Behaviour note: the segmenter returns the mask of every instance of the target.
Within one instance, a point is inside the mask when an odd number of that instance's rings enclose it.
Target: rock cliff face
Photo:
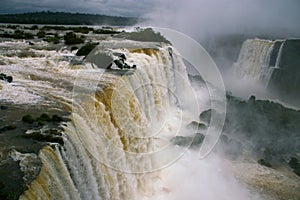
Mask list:
[[[269,81],[268,88],[278,96],[283,99],[287,99],[293,103],[300,105],[300,100],[299,102],[300,94],[299,90],[300,84],[300,39],[290,39],[283,42],[281,52],[279,52],[278,67],[275,68]]]

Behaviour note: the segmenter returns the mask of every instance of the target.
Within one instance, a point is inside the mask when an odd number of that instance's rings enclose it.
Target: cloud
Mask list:
[[[151,19],[151,24],[158,26],[173,28],[194,35],[205,34],[207,35],[221,33],[238,33],[250,31],[273,30],[290,31],[300,33],[300,22],[299,24],[300,14],[299,10],[300,6],[300,1],[294,0],[287,0],[283,1],[279,0],[210,0],[165,0],[163,1],[155,0],[155,6],[152,12],[146,16]]]
[[[65,1],[57,0],[33,0],[29,1],[15,0],[1,0],[0,5],[0,13],[15,13],[35,11],[44,11],[48,10],[53,11],[58,11],[88,13],[93,13],[110,15],[125,16],[141,16],[149,12],[154,5],[151,1],[143,0],[63,0]]]

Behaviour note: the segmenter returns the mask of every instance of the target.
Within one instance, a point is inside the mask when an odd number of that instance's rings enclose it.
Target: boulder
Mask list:
[[[23,138],[27,138],[42,142],[59,143],[57,144],[63,145],[64,143],[63,138],[55,134],[54,135],[50,134],[46,134],[41,132],[41,130],[35,130],[37,131],[32,131],[25,133],[27,134],[22,135]]]
[[[116,60],[112,61],[117,65],[118,68],[123,69],[125,63],[124,62],[122,59],[118,59],[120,60]]]
[[[7,110],[8,108],[8,106],[1,105],[0,108],[0,110]]]
[[[122,53],[119,57],[124,60],[126,60],[126,56],[123,54]]]
[[[77,51],[76,56],[87,56],[97,45],[98,44],[87,43],[87,44],[83,46]]]
[[[97,51],[92,51],[93,53],[88,54],[86,58],[86,62],[89,62],[96,65],[99,68],[103,69],[107,69],[111,68],[112,64],[114,60],[112,56],[104,52],[99,52],[97,48]]]
[[[217,111],[213,109],[209,109],[204,111],[200,114],[200,115],[199,117],[201,121],[202,121],[208,124],[210,123],[210,121],[212,113],[217,113]]]
[[[6,126],[5,126],[1,128],[0,129],[0,133],[7,131],[16,129],[18,127],[15,125],[8,125]]]
[[[205,137],[204,135],[200,133],[197,133],[193,136],[177,136],[172,138],[171,141],[174,144],[180,146],[188,147],[189,146],[191,148],[195,148],[200,147]]]
[[[189,128],[187,129],[200,130],[205,130],[207,127],[205,124],[197,122],[198,121],[193,121],[185,127]]]
[[[55,122],[62,122],[63,120],[63,118],[57,115],[53,115],[52,117],[52,121]]]
[[[5,74],[1,73],[0,76],[0,80],[7,81],[5,82],[11,83],[13,81],[13,77],[12,76],[8,76]]]
[[[271,168],[272,166],[269,162],[263,159],[261,159],[257,161],[259,164],[267,167]]]

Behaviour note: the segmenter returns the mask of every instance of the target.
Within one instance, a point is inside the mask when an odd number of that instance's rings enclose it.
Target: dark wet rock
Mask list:
[[[121,69],[126,68],[124,69],[136,68],[136,65],[133,65],[132,67],[125,62],[123,58],[119,59],[113,61],[117,67]],[[125,58],[125,56],[123,53],[120,57],[121,57],[123,54]]]
[[[300,168],[300,164],[297,158],[295,157],[291,157],[289,163],[288,163],[291,168],[295,169],[296,168]]]
[[[7,110],[8,108],[8,106],[2,105],[0,106],[0,110]]]
[[[53,130],[47,134],[47,131],[35,130],[36,131],[32,131],[26,134],[22,135],[23,138],[27,138],[35,140],[42,142],[55,143],[57,143],[63,146],[64,142],[62,137],[59,137],[58,131],[54,133],[57,133],[55,134],[50,134],[55,132]]]
[[[289,166],[293,169],[293,172],[299,176],[300,176],[300,164],[299,160],[295,157],[291,157],[289,163],[288,162]]]
[[[171,142],[176,145],[181,146],[187,147],[194,148],[200,147],[205,137],[204,135],[200,133],[197,133],[193,136],[177,136],[171,139]]]
[[[204,79],[200,76],[198,75],[194,75],[188,74],[188,77],[192,85],[196,87],[202,86],[204,83],[205,85],[205,83]]]
[[[73,51],[78,50],[78,47],[76,46],[72,46],[70,50]]]
[[[261,165],[271,168],[272,166],[269,162],[263,159],[259,159],[257,162]]]
[[[71,59],[70,64],[73,65],[83,65],[84,63],[84,59],[79,59],[75,57]]]
[[[202,112],[199,117],[201,121],[202,121],[208,124],[210,123],[210,121],[212,113],[217,113],[217,111],[213,109],[209,109],[207,110]]]
[[[65,120],[61,117],[57,115],[53,115],[52,117],[52,121],[55,122],[61,122]]]
[[[15,125],[8,125],[6,126],[5,126],[1,128],[0,129],[0,133],[7,131],[16,129],[18,127]]]
[[[207,127],[205,124],[197,122],[198,121],[193,121],[185,127],[189,128],[187,129],[200,130],[205,130]]]
[[[13,80],[12,76],[7,76],[6,78],[7,82],[11,83]]]
[[[124,68],[130,69],[131,68],[126,62],[124,65]]]
[[[124,60],[126,60],[126,56],[123,54],[122,53],[119,57]]]
[[[88,43],[83,46],[77,51],[76,56],[87,56],[97,45],[98,44]]]
[[[110,63],[107,67],[107,69],[111,69],[113,63]]]
[[[0,76],[0,80],[7,81],[5,82],[11,83],[13,81],[13,77],[11,76],[9,76],[5,74],[1,73]]]
[[[94,30],[93,33],[96,34],[116,34],[121,32],[110,29],[96,29],[98,30]]]
[[[95,64],[98,68],[105,69],[110,68],[114,60],[112,56],[102,52],[95,51],[93,54],[89,54],[86,58],[86,61]]]
[[[124,63],[125,62],[121,59],[117,60],[112,61],[116,64],[116,65],[118,68],[123,69]]]

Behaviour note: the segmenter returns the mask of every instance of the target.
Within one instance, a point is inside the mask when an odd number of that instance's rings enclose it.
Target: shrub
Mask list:
[[[38,26],[36,25],[34,25],[30,27],[30,30],[37,30],[38,28]]]
[[[32,124],[34,122],[34,118],[30,115],[26,115],[22,117],[22,121],[26,123]]]
[[[83,36],[79,37],[74,33],[73,32],[69,32],[65,34],[64,37],[65,43],[66,45],[70,45],[84,43],[84,38]]]
[[[0,133],[6,131],[13,130],[17,128],[17,126],[15,125],[10,125],[6,126],[2,127],[4,128],[0,128]]]
[[[300,168],[298,169],[294,169],[293,172],[300,177]]]
[[[271,168],[272,166],[269,162],[263,159],[261,159],[257,161],[259,164],[267,167]]]
[[[46,36],[46,32],[44,31],[40,31],[37,33],[37,37],[40,38],[44,38]]]
[[[51,42],[55,44],[58,44],[60,40],[60,39],[57,34],[53,36],[49,36],[45,38],[44,37],[44,41],[51,43],[49,42]]]
[[[32,39],[35,37],[30,33],[18,30],[15,30],[14,33],[13,38],[16,39]]]
[[[96,34],[116,34],[121,32],[113,30],[105,29],[97,29],[99,30],[94,30],[93,33]]]
[[[71,51],[77,50],[79,48],[76,46],[72,46],[71,49]]]
[[[51,121],[51,118],[48,114],[44,113],[42,114],[41,115],[38,119],[49,122]]]
[[[93,28],[85,27],[74,27],[71,29],[75,32],[79,33],[88,34],[89,32],[95,30]]]
[[[63,118],[57,115],[53,115],[52,117],[52,121],[55,122],[62,122],[63,120]]]

